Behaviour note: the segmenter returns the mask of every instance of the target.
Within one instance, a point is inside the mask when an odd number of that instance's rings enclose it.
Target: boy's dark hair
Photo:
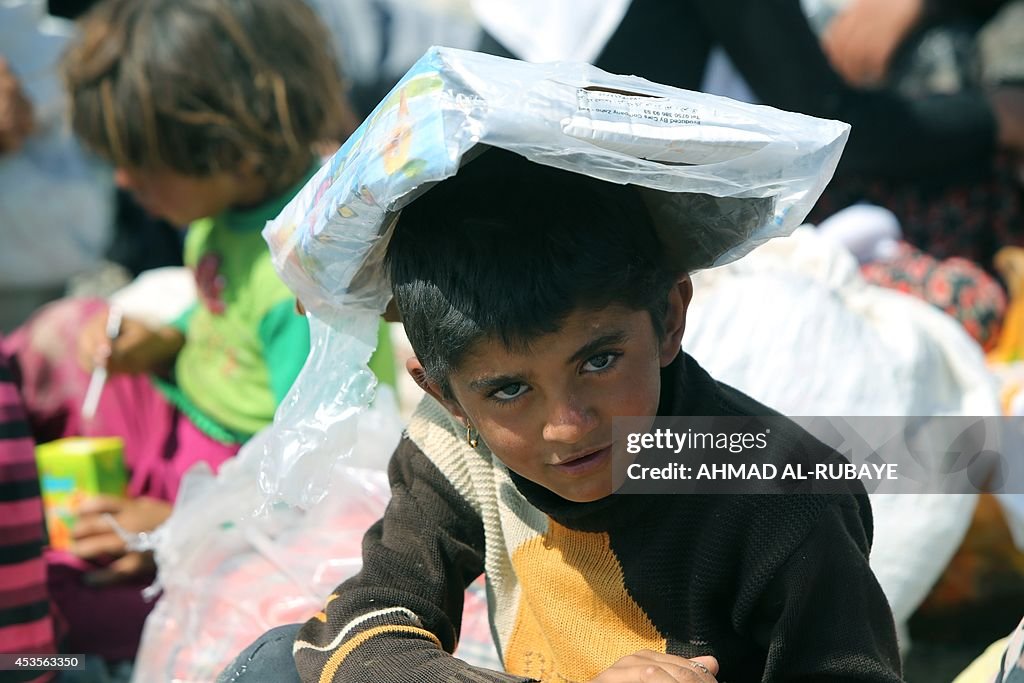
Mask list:
[[[326,31],[313,11],[301,0],[103,0],[82,19],[81,36],[64,56],[62,71],[70,94],[72,128],[91,149],[118,166],[175,171],[195,178],[235,170],[243,160],[251,160],[273,190],[281,190],[297,180],[313,161],[313,144],[341,137],[347,124],[342,83]]]
[[[492,149],[464,167],[457,175],[440,183],[403,210],[389,244],[386,259],[395,299],[413,349],[430,379],[450,396],[449,376],[476,341],[486,338],[499,339],[511,350],[525,350],[539,336],[557,331],[567,316],[577,309],[598,310],[614,303],[649,312],[656,333],[661,336],[669,289],[679,275],[665,265],[649,214],[635,186],[623,186],[537,164],[504,150]]]

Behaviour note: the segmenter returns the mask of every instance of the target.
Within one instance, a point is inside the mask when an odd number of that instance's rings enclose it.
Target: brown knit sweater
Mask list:
[[[887,602],[867,563],[872,531],[869,503],[858,483],[848,495],[700,495],[613,496],[591,503],[571,503],[510,472],[482,446],[470,450],[442,407],[429,400],[420,406],[389,467],[393,498],[384,516],[364,537],[362,572],[337,588],[324,609],[302,628],[295,645],[296,662],[303,681],[446,683],[454,681],[588,681],[621,657],[644,648],[686,656],[713,654],[720,662],[719,682],[850,681],[893,683],[902,680],[893,623]],[[664,371],[661,415],[770,415],[774,412],[711,378],[685,354]],[[486,570],[493,633],[508,674],[476,669],[450,655],[457,647],[464,589]],[[784,463],[789,446],[806,445],[809,436],[793,423],[779,435],[773,421],[773,459]]]

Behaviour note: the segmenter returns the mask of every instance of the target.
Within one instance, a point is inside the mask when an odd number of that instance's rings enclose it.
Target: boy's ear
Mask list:
[[[689,275],[683,275],[669,291],[663,336],[660,348],[660,362],[662,367],[668,366],[676,357],[680,351],[685,327],[687,310],[692,298],[692,282]]]
[[[420,388],[440,403],[455,417],[462,420],[466,420],[466,415],[458,402],[452,399],[445,398],[439,386],[429,378],[425,370],[417,357],[411,357],[406,362],[406,370]]]

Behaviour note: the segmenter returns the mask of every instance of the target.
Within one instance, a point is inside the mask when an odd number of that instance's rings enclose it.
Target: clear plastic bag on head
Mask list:
[[[310,358],[277,416],[261,471],[261,485],[270,498],[308,505],[321,497],[324,467],[348,450],[324,451],[325,433],[345,431],[344,423],[372,400],[372,382],[363,371],[373,347],[377,317],[392,296],[382,263],[390,235],[403,207],[435,184],[456,174],[465,160],[490,147],[504,148],[536,162],[610,182],[640,186],[660,236],[679,270],[691,271],[732,261],[770,238],[789,233],[800,224],[833,174],[849,132],[848,125],[655,84],[637,77],[611,75],[585,64],[532,64],[459,50],[433,47],[408,73],[347,142],[264,231],[278,271],[315,320]]]

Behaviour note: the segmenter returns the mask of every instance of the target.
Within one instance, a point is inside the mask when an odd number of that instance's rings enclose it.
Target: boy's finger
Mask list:
[[[621,663],[634,672],[632,675],[640,676],[644,683],[662,680],[670,680],[674,682],[697,681],[713,681],[719,670],[717,659],[712,656],[703,656],[690,659],[680,656],[657,652],[650,650],[643,650],[622,659]],[[665,675],[653,671],[647,671],[652,667],[660,669]],[[665,679],[666,674],[669,678]]]
[[[628,666],[617,665],[603,672],[596,678],[591,680],[590,683],[679,683],[678,679],[665,670],[661,665],[649,663],[645,664],[636,664]]]
[[[642,683],[706,683],[715,681],[714,676],[702,669],[697,669],[687,666],[682,666],[666,663],[658,663],[639,668],[638,678],[629,678],[628,680],[638,680]],[[696,664],[694,661],[689,664]]]
[[[690,661],[706,668],[711,675],[717,676],[719,669],[719,665],[717,659],[712,656],[701,656],[692,658]]]
[[[650,665],[640,669],[638,680],[642,683],[680,683],[680,679],[667,672],[662,666],[654,665]]]
[[[717,673],[718,667],[717,660],[711,655],[691,658],[650,650],[641,650],[630,656],[630,659],[636,658],[636,663],[642,663],[646,662],[686,667],[690,667],[692,662],[697,662],[711,669],[711,665],[714,664],[714,672]]]

